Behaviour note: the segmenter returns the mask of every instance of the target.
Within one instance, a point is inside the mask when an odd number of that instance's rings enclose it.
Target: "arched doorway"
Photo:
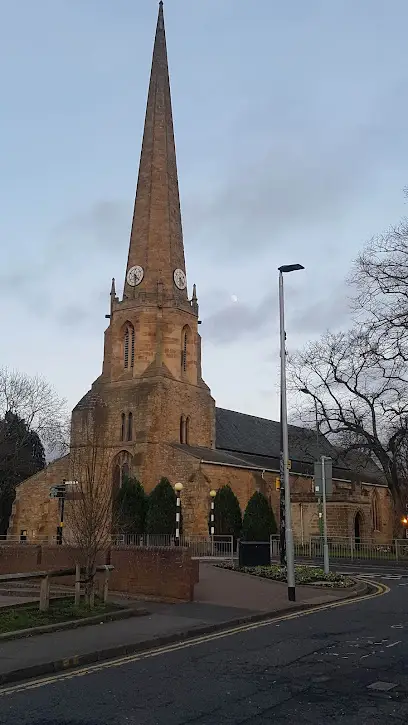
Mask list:
[[[358,513],[355,515],[354,524],[354,533],[355,541],[356,545],[360,544],[362,535],[363,523],[362,516],[360,512],[356,512]]]

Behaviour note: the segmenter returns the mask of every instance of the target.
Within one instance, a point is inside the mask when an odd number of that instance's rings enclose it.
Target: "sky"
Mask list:
[[[406,212],[407,161],[408,71],[406,42],[407,0],[267,0],[167,0],[164,4],[189,290],[195,281],[200,305],[203,375],[219,406],[269,418],[279,418],[278,266],[297,261],[306,269],[284,277],[288,353],[328,330],[338,330],[349,325],[347,274],[359,250],[373,236],[399,221]],[[0,57],[2,100],[0,127],[0,217],[2,334],[1,365],[45,377],[72,408],[100,373],[112,276],[122,283],[126,262],[158,5],[154,0],[1,0]]]

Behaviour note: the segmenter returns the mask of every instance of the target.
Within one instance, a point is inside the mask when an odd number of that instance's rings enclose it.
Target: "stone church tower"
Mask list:
[[[198,307],[195,286],[190,300],[188,296],[174,135],[163,9],[160,2],[154,47],[132,228],[122,298],[117,297],[114,279],[110,296],[109,326],[105,332],[103,369],[101,375],[73,410],[71,440],[73,445],[80,441],[83,417],[101,398],[107,407],[108,444],[112,451],[112,473],[114,486],[119,486],[123,473],[130,472],[141,480],[146,490],[150,490],[164,474],[168,477],[166,448],[168,444],[183,443],[210,448],[215,447],[215,403],[201,375],[201,340],[198,330]]]

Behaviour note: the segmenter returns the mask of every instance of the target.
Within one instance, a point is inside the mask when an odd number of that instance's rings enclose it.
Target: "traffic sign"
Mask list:
[[[322,497],[323,493],[322,465],[322,461],[316,461],[314,464],[314,487],[316,496]],[[333,488],[332,481],[332,459],[328,458],[323,459],[324,464],[326,496],[331,496]]]

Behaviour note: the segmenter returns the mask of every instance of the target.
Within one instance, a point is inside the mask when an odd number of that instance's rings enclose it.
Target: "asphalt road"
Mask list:
[[[390,593],[363,602],[346,605],[261,626],[228,636],[213,635],[210,640],[192,646],[185,643],[166,652],[134,657],[133,661],[123,664],[102,663],[97,671],[68,673],[47,684],[29,683],[0,690],[0,725],[184,725],[328,725],[340,723],[344,725],[370,725],[408,722],[408,580],[389,581]]]

